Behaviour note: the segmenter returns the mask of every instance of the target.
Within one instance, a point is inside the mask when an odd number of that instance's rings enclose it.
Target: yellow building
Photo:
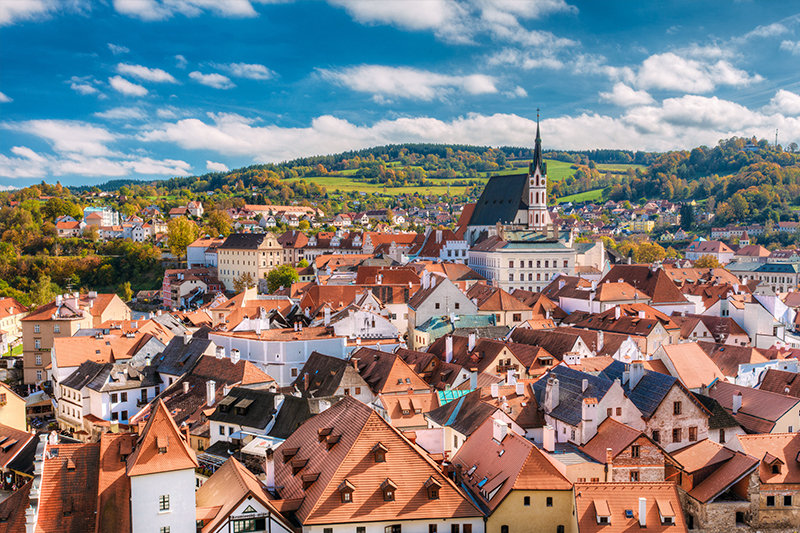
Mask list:
[[[228,236],[224,242],[217,247],[218,263],[218,279],[224,284],[226,291],[234,291],[234,280],[249,273],[253,281],[265,278],[270,271],[283,264],[283,249],[275,235],[271,233],[236,233]]]
[[[532,442],[511,431],[505,422],[490,417],[475,431],[458,451],[453,460],[456,470],[456,477],[461,487],[467,490],[488,516],[485,533],[577,533],[577,526],[574,514],[574,499],[571,482],[544,455]]]
[[[26,412],[26,407],[25,400],[12,391],[5,383],[0,382],[0,425],[8,426],[20,431],[27,431]]]

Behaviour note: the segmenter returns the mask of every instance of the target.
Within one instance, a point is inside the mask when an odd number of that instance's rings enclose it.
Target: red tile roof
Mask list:
[[[793,484],[800,483],[800,464],[797,460],[800,449],[800,433],[781,433],[765,435],[739,435],[738,438],[745,453],[761,461],[759,472],[759,477],[762,484]],[[773,473],[770,463],[776,458],[782,462],[779,473]],[[772,459],[767,460],[768,455],[772,455]]]
[[[708,395],[718,401],[725,410],[731,413],[738,423],[749,433],[770,433],[774,427],[776,421],[793,408],[799,407],[800,399],[720,381],[714,384],[708,391]],[[742,405],[737,414],[732,413],[733,396],[742,393]]]
[[[104,433],[101,437],[97,508],[97,533],[126,533],[130,531],[130,480],[126,474],[126,464],[122,457],[130,454],[135,442],[136,434],[118,433]]]
[[[41,489],[36,531],[43,533],[83,533],[94,530],[96,522],[100,444],[60,444],[46,447],[49,458],[45,458],[41,481]]]
[[[30,504],[30,490],[33,484],[31,480],[14,492],[13,492],[4,500],[0,504],[0,523],[4,524],[4,533],[26,533],[25,522],[26,522],[25,511]]]
[[[579,483],[575,485],[575,499],[578,530],[582,533],[624,533],[641,529],[639,523],[639,498],[645,498],[645,520],[648,533],[659,532],[684,533],[688,532],[675,483],[670,482],[650,483],[612,482],[610,483]],[[660,512],[672,514],[674,524],[661,524]],[[599,513],[607,513],[610,518],[608,524],[598,524]],[[634,513],[629,519],[625,513],[629,510]]]
[[[600,463],[605,465],[607,458],[607,449],[612,449],[612,457],[615,457],[643,435],[642,432],[619,422],[608,416],[598,427],[597,432],[581,449],[585,453]]]
[[[168,411],[163,401],[158,399],[155,411],[151,415],[138,441],[135,452],[127,458],[127,473],[129,477],[148,474],[195,468],[198,464],[194,451],[190,448]],[[167,443],[165,454],[159,452],[159,443]]]

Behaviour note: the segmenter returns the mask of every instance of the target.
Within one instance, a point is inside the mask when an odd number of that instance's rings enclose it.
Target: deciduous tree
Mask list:
[[[171,252],[176,256],[180,258],[186,256],[188,245],[198,238],[199,231],[197,225],[185,217],[178,217],[170,220],[168,224],[167,241]]]
[[[282,265],[272,270],[267,276],[268,290],[269,293],[273,293],[281,287],[289,287],[295,282],[299,281],[299,276],[296,270],[289,265]]]

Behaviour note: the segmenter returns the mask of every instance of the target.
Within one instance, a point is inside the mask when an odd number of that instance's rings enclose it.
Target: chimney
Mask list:
[[[431,288],[435,287],[436,281],[436,276],[431,276],[430,282],[430,286]]]
[[[330,307],[326,305],[324,309],[324,326],[326,327],[330,326],[330,323],[331,311]]]
[[[499,384],[497,383],[492,383],[490,387],[491,393],[491,397],[495,399],[499,397]]]
[[[303,374],[304,390],[306,390],[306,392],[309,388],[309,373],[307,372]]]
[[[598,330],[597,333],[596,349],[596,353],[598,353],[603,349],[604,345],[604,333],[602,330]]]
[[[280,411],[282,404],[284,403],[285,397],[283,394],[278,393],[274,397],[273,401],[276,414]]]
[[[493,439],[499,443],[502,443],[503,439],[504,439],[508,432],[508,424],[502,420],[494,419],[493,422]]]
[[[543,429],[543,449],[548,452],[554,452],[555,446],[555,429],[550,425],[546,425]]]
[[[214,405],[215,401],[215,381],[211,380],[206,381],[207,402],[206,402],[209,407]]]
[[[641,319],[646,319],[646,314],[644,310],[639,310],[638,313],[638,318]]]
[[[476,342],[476,336],[475,332],[473,332],[469,334],[468,341],[468,352],[472,352],[474,350]]]
[[[423,270],[422,283],[422,288],[427,290],[430,286],[430,272],[426,270],[424,272]]]
[[[559,405],[560,396],[559,395],[559,382],[557,378],[550,376],[546,384],[544,404],[544,409],[545,413],[549,413]]]
[[[470,371],[470,389],[475,391],[478,387],[478,373],[477,368],[471,368]]]
[[[525,395],[525,384],[521,382],[517,382],[516,385],[516,396],[521,397]]]
[[[230,355],[230,359],[233,364],[237,364],[240,358],[240,353],[238,349],[232,349]]]
[[[445,339],[445,360],[448,364],[452,362],[453,356],[453,339],[451,335],[447,335]]]
[[[639,515],[638,519],[640,527],[646,527],[646,498],[640,496],[639,501],[639,510],[638,508]]]
[[[559,290],[563,289],[566,283],[565,280],[561,279],[558,284],[559,288]]]
[[[738,414],[738,413],[742,406],[742,396],[741,392],[739,392],[733,395],[732,412],[734,415]]]
[[[217,346],[215,350],[215,355],[217,359],[223,359],[224,357],[224,347],[220,346]]]
[[[582,405],[582,431],[580,444],[583,445],[587,443],[597,432],[598,406],[598,402],[596,398],[584,398]]]
[[[512,368],[507,370],[506,381],[506,385],[516,385],[516,381],[515,372]]]
[[[583,379],[582,382],[582,392],[584,392],[587,390],[589,383],[588,384],[588,379]]]
[[[596,292],[597,288],[597,282],[598,281],[594,280],[591,283],[591,290],[592,292]]]
[[[626,368],[623,372],[622,381],[622,385],[624,386],[629,383],[630,379],[630,372],[627,366]]]
[[[621,310],[619,305],[618,305],[616,306],[615,307],[615,320],[619,320],[620,318]]]
[[[642,361],[634,361],[629,365],[630,373],[630,390],[633,390],[637,385],[643,376],[644,374],[644,367]]]
[[[266,488],[271,491],[275,491],[275,474],[274,455],[274,451],[271,447],[266,450],[265,470],[266,472]]]
[[[183,384],[183,393],[188,395],[190,387],[190,383],[186,381],[184,381]]]

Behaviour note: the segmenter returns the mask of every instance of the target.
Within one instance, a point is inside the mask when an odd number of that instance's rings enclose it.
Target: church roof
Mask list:
[[[528,174],[517,174],[519,175],[495,176],[490,177],[475,207],[469,223],[470,226],[494,226],[497,222],[506,223],[513,222],[519,210],[527,210],[528,206],[524,201],[524,191]]]

